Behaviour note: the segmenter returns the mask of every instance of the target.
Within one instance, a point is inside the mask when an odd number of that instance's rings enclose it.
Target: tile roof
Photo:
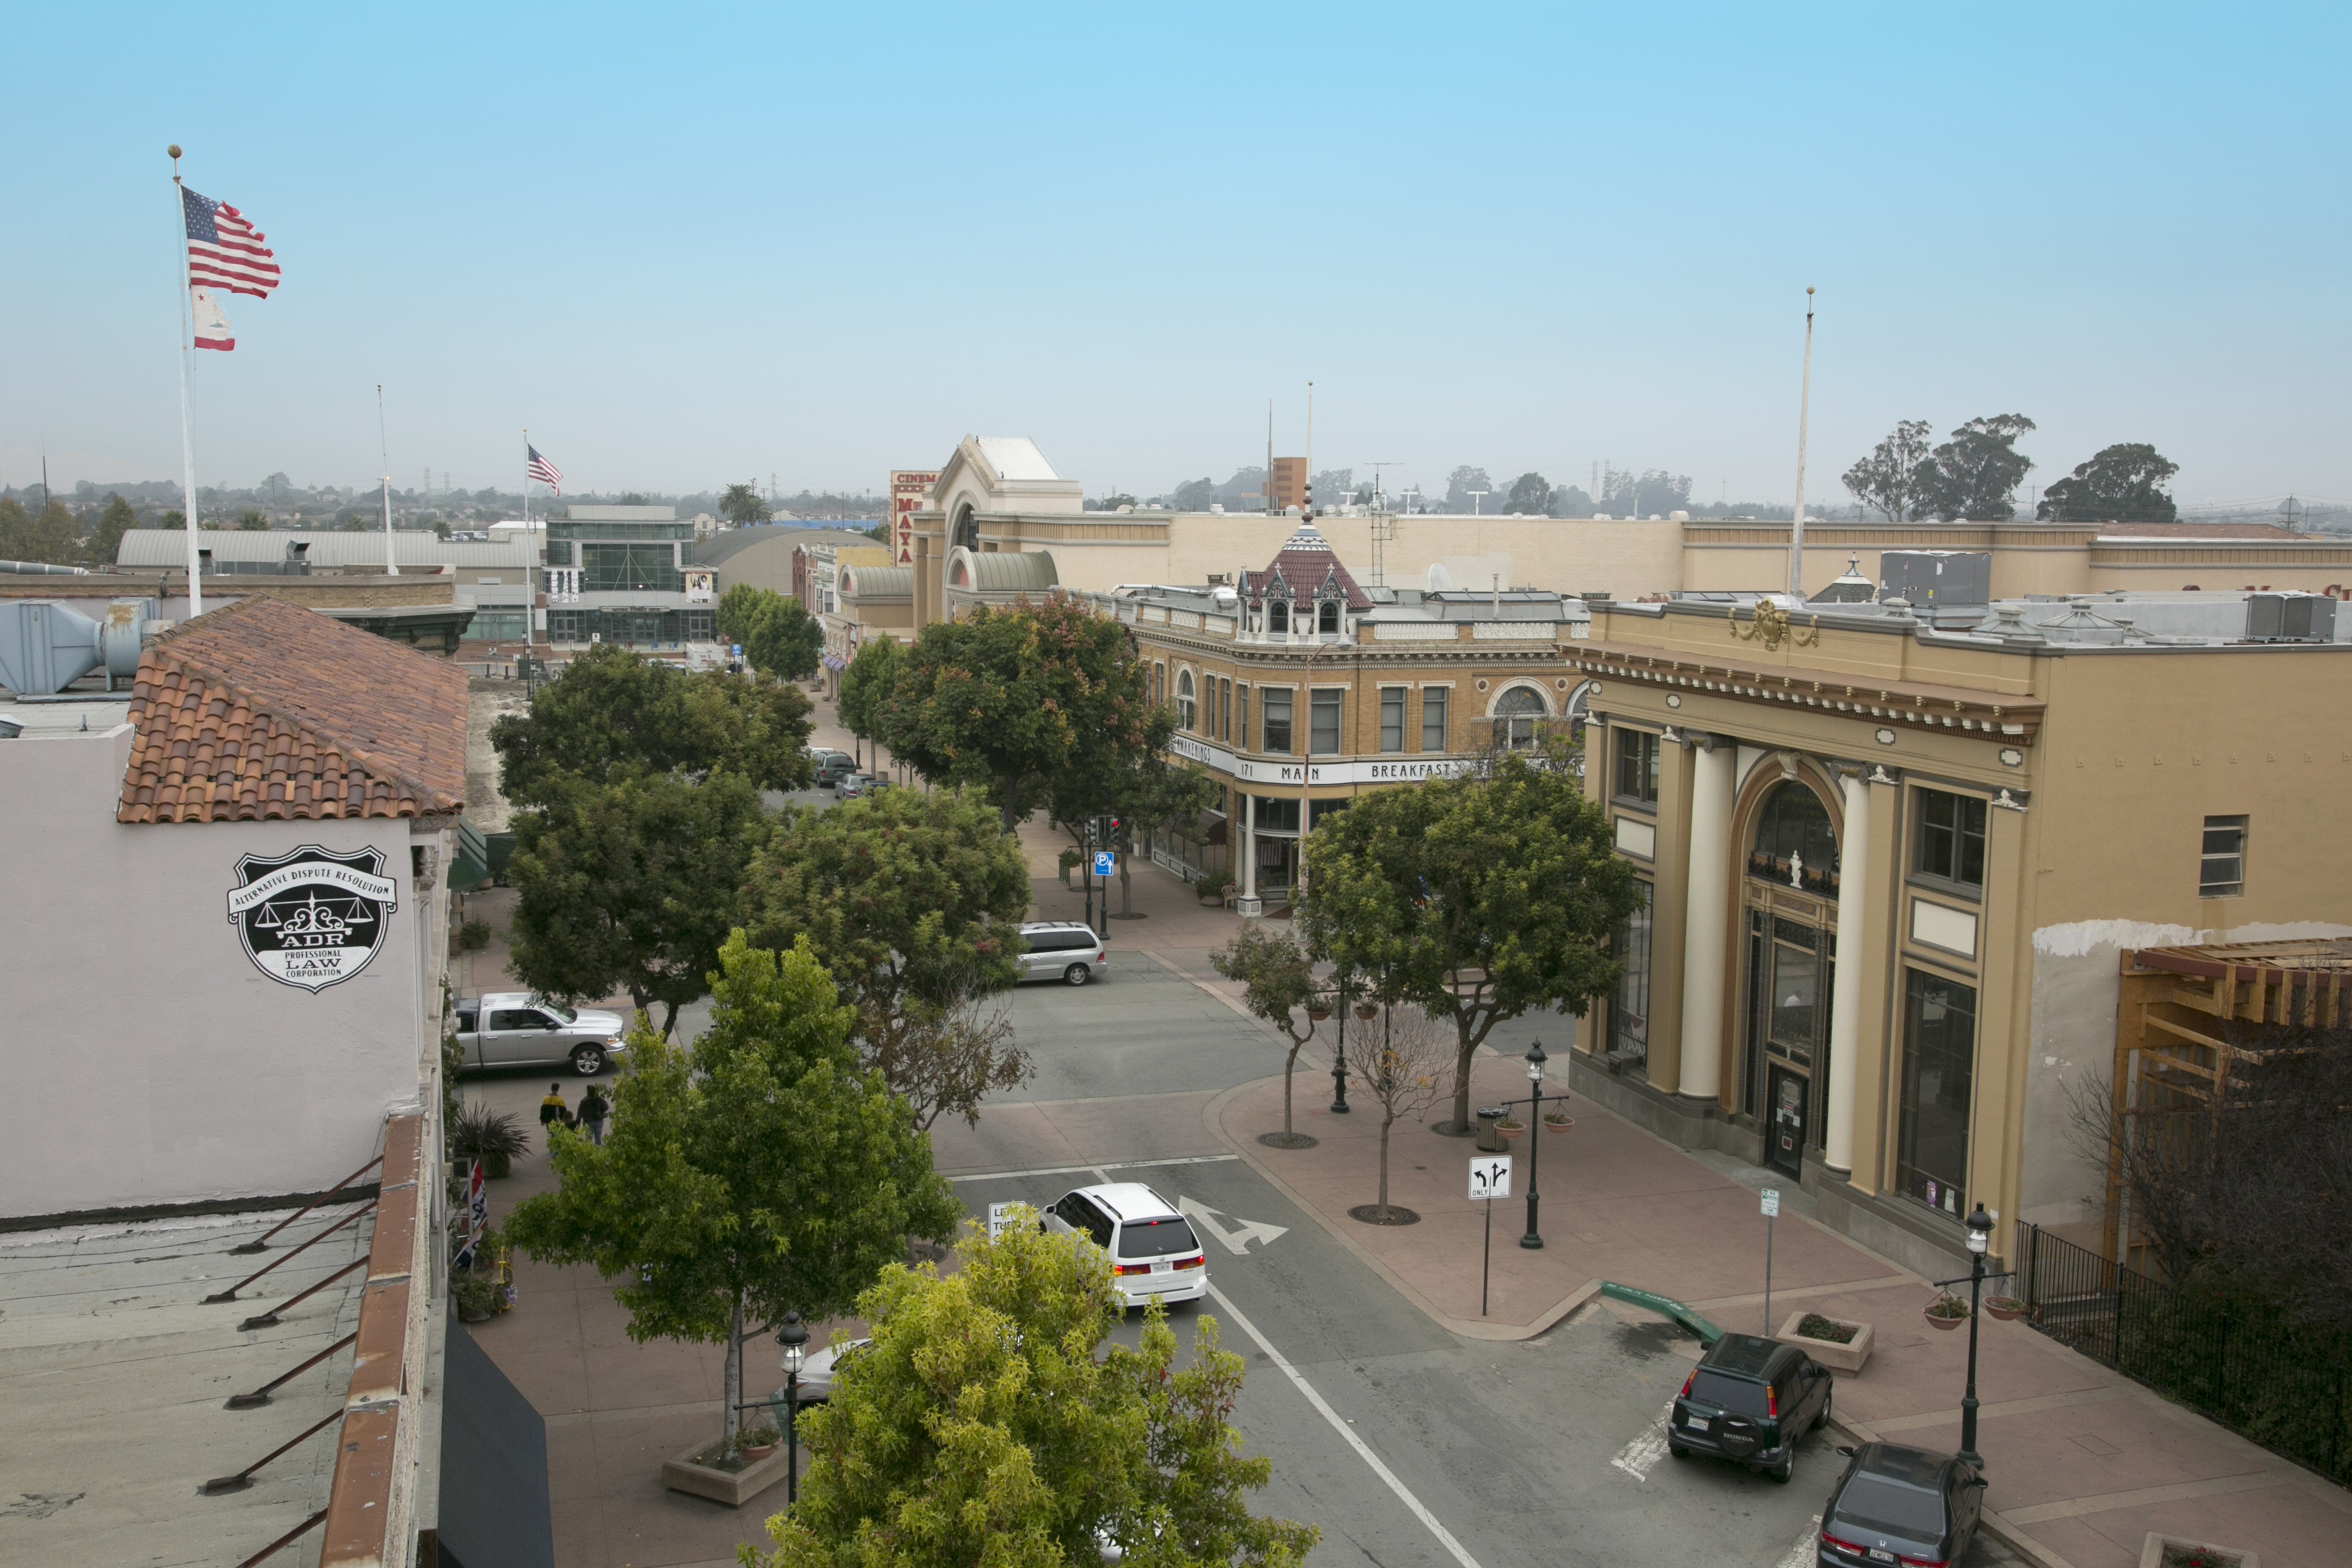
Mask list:
[[[205,615],[164,634],[142,654],[129,712],[136,731],[117,818],[126,823],[414,816],[462,811],[468,682],[458,668],[283,601],[254,596]]]

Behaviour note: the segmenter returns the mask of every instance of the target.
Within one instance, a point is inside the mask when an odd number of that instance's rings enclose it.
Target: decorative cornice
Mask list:
[[[1901,679],[1872,679],[1842,672],[1790,667],[1776,668],[1707,660],[1692,654],[1670,653],[1638,646],[1588,641],[1575,646],[1567,655],[1570,666],[1591,676],[1631,680],[1661,689],[1694,691],[1748,704],[1807,710],[1861,720],[1897,721],[1921,727],[2032,745],[2047,707],[2041,699]]]

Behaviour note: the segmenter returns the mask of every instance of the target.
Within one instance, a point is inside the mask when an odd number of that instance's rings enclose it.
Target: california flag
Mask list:
[[[219,300],[210,289],[199,287],[191,289],[194,347],[230,352],[236,345],[231,325]]]

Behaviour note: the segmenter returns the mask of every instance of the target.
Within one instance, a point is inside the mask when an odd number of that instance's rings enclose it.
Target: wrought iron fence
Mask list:
[[[2243,1303],[2227,1305],[2153,1279],[2022,1222],[2017,1226],[2018,1289],[2032,1326],[2141,1384],[2339,1483],[2352,1483],[2352,1335],[2304,1329]]]

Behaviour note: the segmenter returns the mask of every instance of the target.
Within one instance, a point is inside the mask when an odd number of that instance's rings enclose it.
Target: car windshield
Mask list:
[[[576,1010],[551,1003],[542,998],[534,998],[532,1005],[553,1016],[565,1025],[574,1024],[578,1016]]]
[[[1122,1225],[1118,1240],[1118,1256],[1122,1258],[1151,1258],[1200,1250],[1200,1243],[1185,1220],[1172,1215],[1158,1219],[1129,1221]]]
[[[1758,1417],[1766,1416],[1768,1408],[1765,1385],[1731,1377],[1702,1368],[1695,1375],[1689,1397],[1697,1402],[1716,1406],[1731,1413]]]
[[[1943,1502],[1937,1492],[1885,1477],[1864,1473],[1852,1478],[1840,1497],[1833,1516],[1835,1521],[1860,1529],[1917,1540],[1934,1541],[1941,1537],[1944,1528]]]

